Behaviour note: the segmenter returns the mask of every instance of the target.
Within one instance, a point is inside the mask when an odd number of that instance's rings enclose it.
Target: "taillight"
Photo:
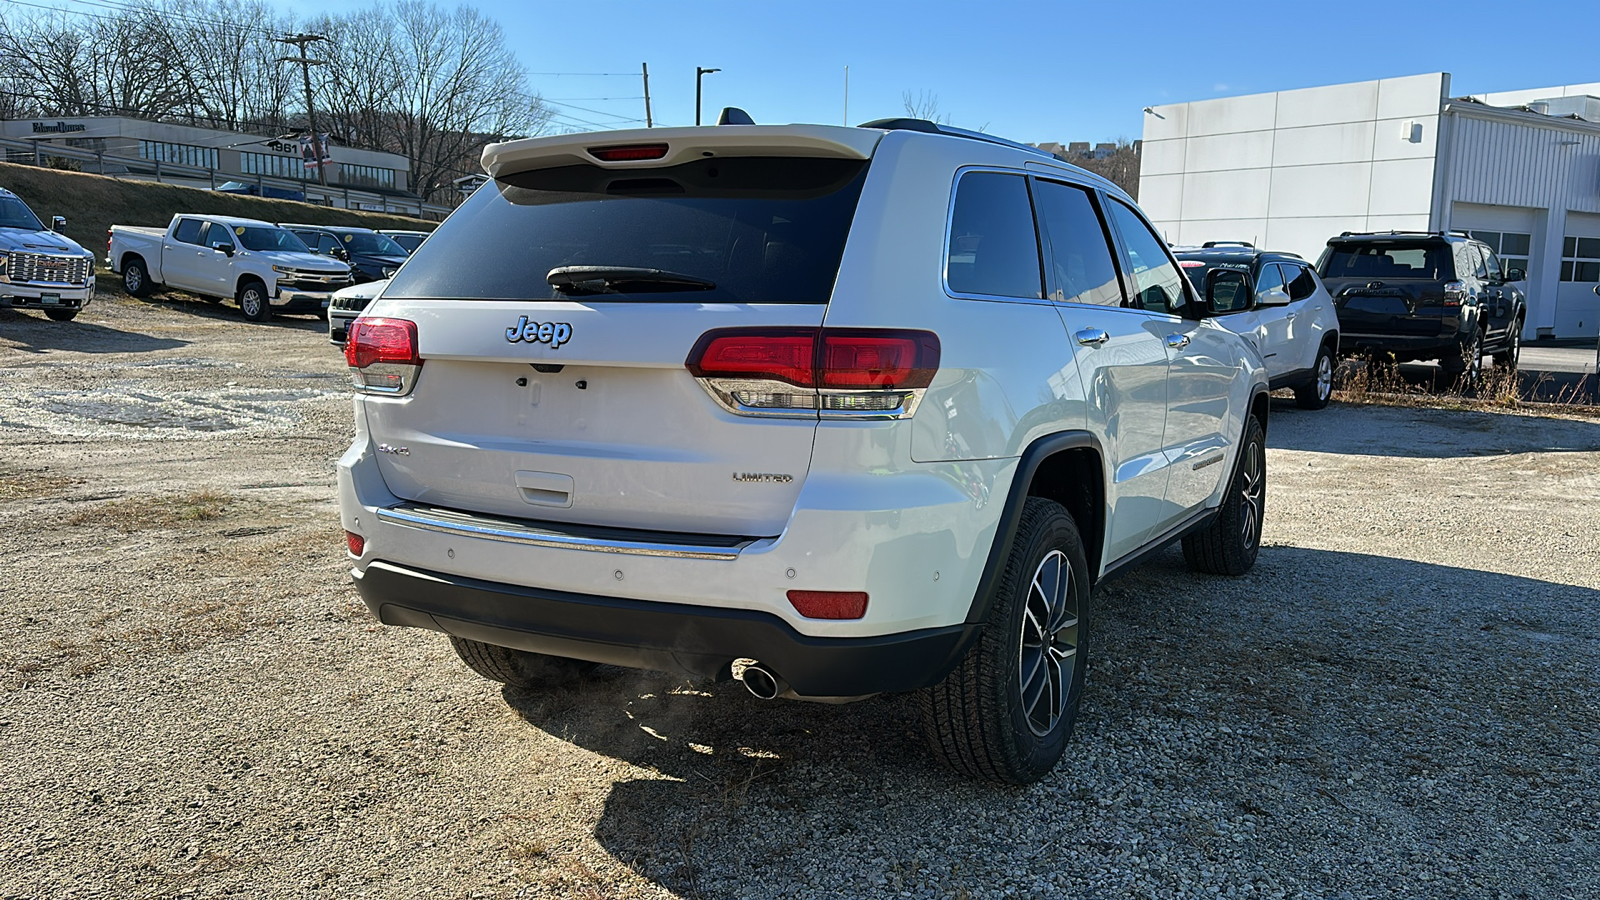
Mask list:
[[[905,418],[911,416],[938,368],[941,343],[932,332],[884,329],[775,328],[730,328],[704,333],[686,360],[686,367],[724,408],[741,415],[843,418]]]
[[[606,147],[589,148],[588,152],[598,160],[609,162],[656,160],[664,158],[668,151],[668,143],[653,143],[651,144],[625,145]]]
[[[347,363],[351,369],[353,386],[360,392],[402,397],[411,391],[423,362],[418,353],[417,329],[415,323],[407,320],[375,317],[355,319],[349,326],[344,348]]]
[[[1460,281],[1452,281],[1446,283],[1443,287],[1444,300],[1443,305],[1447,307],[1453,307],[1460,306],[1466,295],[1466,285]]]

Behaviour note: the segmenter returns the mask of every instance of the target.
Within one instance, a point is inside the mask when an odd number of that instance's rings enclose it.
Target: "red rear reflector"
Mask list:
[[[1205,263],[1201,261],[1189,260],[1180,261],[1180,266],[1184,268],[1200,268],[1205,266]]]
[[[627,145],[606,147],[588,148],[588,152],[597,159],[608,162],[664,159],[668,151],[668,145],[663,142],[653,144]]]
[[[813,386],[815,379],[814,365],[816,329],[800,328],[796,329],[725,329],[704,333],[691,352],[686,366],[695,377],[751,378],[771,378],[806,387]]]
[[[823,333],[822,360],[819,369],[819,388],[924,388],[929,385],[937,368],[940,349],[938,338],[929,332],[835,329],[825,329]]]
[[[791,590],[787,592],[788,601],[803,617],[819,619],[859,619],[864,616],[868,602],[868,594],[863,592],[815,591]]]
[[[362,555],[364,548],[364,538],[360,535],[346,531],[347,546],[351,555],[358,557]]]
[[[407,365],[421,365],[418,354],[417,331],[415,323],[407,320],[383,318],[358,318],[350,324],[344,350],[347,363],[352,368],[361,369],[375,363],[387,363]]]

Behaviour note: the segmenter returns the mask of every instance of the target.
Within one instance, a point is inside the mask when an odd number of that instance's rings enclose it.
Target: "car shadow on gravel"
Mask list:
[[[155,337],[136,332],[120,330],[84,320],[84,316],[92,316],[95,308],[91,307],[71,322],[57,322],[48,319],[41,313],[26,312],[0,307],[0,340],[12,343],[11,349],[27,353],[41,353],[58,350],[91,353],[133,353],[165,350],[188,346],[189,341]]]
[[[139,302],[191,314],[202,318],[229,321],[242,326],[259,326],[326,332],[327,324],[318,314],[311,312],[277,313],[267,322],[255,322],[245,319],[239,308],[230,301],[209,302],[193,296],[184,294],[158,294],[141,299]]]
[[[593,833],[602,847],[639,875],[682,897],[785,896],[811,891],[823,896],[999,894],[1008,885],[1025,895],[1122,896],[1210,881],[1311,895],[1492,895],[1502,889],[1554,896],[1588,847],[1600,842],[1596,692],[1600,644],[1589,625],[1600,591],[1509,575],[1352,553],[1268,546],[1252,574],[1236,579],[1193,575],[1175,549],[1098,590],[1091,676],[1076,734],[1055,774],[1024,790],[977,783],[942,770],[922,748],[913,698],[889,695],[846,706],[756,701],[737,683],[690,686],[670,676],[603,668],[579,687],[542,692],[505,689],[505,701],[529,724],[551,736],[633,767],[615,777]]]
[[[1291,402],[1273,401],[1266,442],[1269,448],[1338,454],[1435,459],[1480,457],[1539,452],[1600,452],[1600,421],[1501,412],[1337,404],[1320,411],[1299,410]]]

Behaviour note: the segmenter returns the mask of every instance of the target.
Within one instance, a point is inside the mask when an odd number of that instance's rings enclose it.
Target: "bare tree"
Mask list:
[[[953,124],[948,114],[941,114],[937,95],[927,91],[921,91],[914,95],[908,90],[903,92],[902,97],[906,117],[917,119],[922,119],[940,124]]]
[[[1075,164],[1103,176],[1125,190],[1134,200],[1138,199],[1142,144],[1119,137],[1115,142],[1115,148],[1110,154],[1097,158],[1092,156],[1070,160]]]

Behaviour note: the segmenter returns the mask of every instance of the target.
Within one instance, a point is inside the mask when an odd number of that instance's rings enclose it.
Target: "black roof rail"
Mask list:
[[[856,127],[889,130],[905,130],[965,138],[1008,147],[1028,152],[1045,158],[1068,162],[1065,158],[1033,146],[980,132],[934,122],[930,120],[902,117],[879,119],[862,123]]]
[[[1222,247],[1234,246],[1251,249],[1256,249],[1254,243],[1243,241],[1208,241],[1203,243],[1202,247],[1206,249]]]

